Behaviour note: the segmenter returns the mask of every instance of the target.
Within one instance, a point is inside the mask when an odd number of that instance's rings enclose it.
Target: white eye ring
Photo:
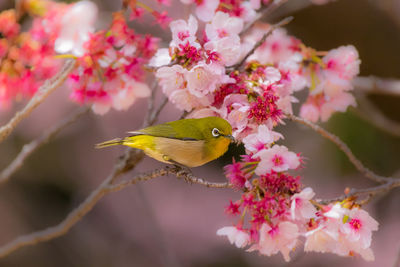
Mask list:
[[[212,133],[213,136],[216,137],[220,136],[220,133],[218,129],[217,128],[213,128]]]

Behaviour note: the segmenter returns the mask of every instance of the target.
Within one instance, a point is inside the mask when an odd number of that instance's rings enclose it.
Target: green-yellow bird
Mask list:
[[[124,138],[119,138],[104,142],[96,145],[96,149],[116,145],[123,145],[143,150],[145,154],[159,161],[171,164],[183,165],[189,167],[195,167],[200,166],[221,156],[227,151],[230,142],[234,140],[232,136],[232,126],[225,120],[218,117],[208,117],[197,119],[184,119],[165,123],[145,128],[137,131],[129,132],[131,135]]]

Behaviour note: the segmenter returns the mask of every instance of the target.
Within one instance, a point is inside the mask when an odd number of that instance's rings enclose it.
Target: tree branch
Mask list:
[[[296,115],[286,114],[287,118],[293,121],[300,123],[309,127],[324,137],[332,142],[337,145],[340,150],[343,151],[350,161],[356,168],[359,171],[363,174],[368,178],[374,181],[382,184],[392,182],[398,180],[393,178],[381,176],[376,174],[364,166],[359,159],[355,157],[355,156],[350,149],[340,138],[317,125],[305,119],[295,116]]]
[[[174,175],[178,178],[182,178],[188,182],[214,188],[228,188],[231,186],[227,183],[218,183],[208,182],[200,178],[196,177],[189,171],[176,167],[171,167],[167,166],[163,168],[154,170],[144,174],[139,174],[128,180],[112,185],[112,181],[114,181],[116,176],[121,175],[123,170],[123,165],[117,165],[109,176],[94,191],[90,194],[88,198],[75,209],[58,225],[39,231],[19,237],[8,243],[0,248],[0,258],[4,257],[23,247],[40,243],[56,238],[65,234],[90,211],[92,210],[96,203],[109,193],[120,191],[130,185],[136,184],[141,181],[145,181],[170,174]]]
[[[389,95],[400,96],[400,80],[392,79],[384,79],[373,76],[368,76],[370,77],[356,77],[352,82],[353,86],[358,90],[368,93],[382,94]]]
[[[239,34],[243,35],[247,33],[257,21],[270,14],[278,8],[287,2],[289,0],[274,0],[273,2],[258,13],[252,21],[245,25],[241,33]]]
[[[386,116],[372,103],[367,98],[364,94],[357,94],[357,100],[359,108],[355,109],[355,113],[361,118],[366,121],[370,123],[379,129],[383,131],[396,137],[400,137],[400,123],[390,119]]]
[[[0,174],[0,185],[8,181],[13,174],[22,166],[26,158],[28,157],[40,147],[48,142],[63,129],[74,122],[89,110],[88,108],[83,108],[85,109],[80,109],[51,128],[43,133],[40,137],[34,140],[29,143],[24,145],[20,152],[17,156]]]
[[[268,29],[268,31],[264,34],[260,40],[258,40],[251,50],[246,54],[240,62],[231,66],[228,66],[227,69],[232,70],[240,68],[246,61],[255,51],[258,48],[263,44],[268,36],[271,35],[274,30],[285,25],[289,23],[293,20],[293,17],[289,16],[291,17],[287,17],[275,24],[271,25]]]
[[[5,140],[16,127],[24,118],[28,117],[33,110],[40,104],[57,88],[62,85],[65,80],[75,67],[75,59],[68,59],[64,64],[58,74],[50,79],[46,80],[42,86],[38,90],[28,103],[22,110],[17,112],[11,120],[5,125],[0,128],[0,143]]]
[[[317,200],[319,203],[324,204],[328,204],[333,202],[342,201],[347,198],[352,197],[358,197],[364,195],[368,195],[366,199],[362,200],[360,204],[365,204],[374,196],[380,193],[382,193],[388,191],[397,187],[400,187],[400,179],[395,179],[392,181],[390,181],[380,185],[372,187],[360,189],[350,189],[348,193],[335,198],[322,200]]]
[[[394,262],[393,267],[399,267],[400,265],[400,246],[398,249],[397,256],[396,254]]]
[[[157,109],[153,111],[149,117],[149,125],[153,125],[156,121],[159,115],[168,102],[169,101],[167,97],[164,97],[161,103]]]

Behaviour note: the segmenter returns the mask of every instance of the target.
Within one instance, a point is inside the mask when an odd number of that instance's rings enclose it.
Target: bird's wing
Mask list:
[[[148,127],[143,129],[131,132],[127,132],[133,135],[143,135],[143,134],[157,137],[161,137],[175,139],[191,141],[199,140],[203,139],[202,133],[195,127],[190,123],[190,119],[186,119],[188,120],[183,120],[170,122],[153,126]]]
[[[142,134],[153,136],[161,137],[172,138],[176,136],[176,132],[172,126],[165,124],[159,124],[161,125],[151,126],[140,130],[129,132],[127,132],[133,135],[144,135]]]

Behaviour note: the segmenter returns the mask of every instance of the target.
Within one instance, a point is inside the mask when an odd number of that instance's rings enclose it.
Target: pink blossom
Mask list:
[[[55,51],[59,53],[65,53],[70,52],[79,57],[85,53],[83,46],[84,43],[89,40],[89,34],[94,31],[94,24],[96,20],[98,11],[96,6],[93,2],[87,1],[81,1],[74,4],[64,15],[61,20],[61,30],[60,35],[55,42]]]
[[[244,1],[246,2],[242,2],[241,7],[241,11],[242,11],[239,17],[243,19],[245,22],[249,22],[255,19],[257,13],[249,1]]]
[[[324,253],[328,252],[333,254],[338,246],[338,227],[337,223],[332,221],[328,221],[319,227],[305,233],[306,240],[304,246],[304,252],[310,252],[312,251]]]
[[[171,0],[157,0],[157,2],[161,4],[166,6],[170,6],[171,4]]]
[[[174,90],[169,96],[169,99],[178,109],[188,111],[188,112],[195,108],[199,108],[204,107],[210,105],[211,101],[206,97],[197,97],[191,94],[191,93],[184,89]]]
[[[243,28],[243,20],[239,18],[229,16],[228,14],[220,11],[218,11],[215,15],[210,23],[206,25],[205,31],[208,39],[213,40],[221,39],[225,37],[233,36],[237,36],[241,32]]]
[[[322,220],[317,228],[306,233],[305,251],[329,252],[344,256],[359,254],[366,260],[369,261],[374,260],[374,256],[372,250],[370,249],[372,232],[378,230],[378,223],[365,211],[358,208],[354,208],[350,210],[342,207],[340,203],[337,203],[327,208],[329,209],[322,214],[326,219]]]
[[[282,135],[276,132],[272,131],[265,125],[259,125],[257,131],[257,133],[250,134],[243,138],[242,142],[244,143],[246,150],[250,152],[255,153],[264,149],[268,147],[274,142],[284,137]]]
[[[188,115],[187,118],[201,118],[213,116],[219,116],[219,111],[215,108],[211,106],[212,107],[206,108],[204,108],[195,110]]]
[[[337,111],[345,112],[348,107],[351,106],[356,106],[356,103],[354,97],[350,93],[342,92],[341,92],[330,98],[329,101],[325,102],[321,107],[320,114],[322,122],[323,121],[327,121],[334,112]]]
[[[170,44],[170,46],[174,47],[178,47],[180,43],[181,44],[184,44],[188,42],[193,45],[194,43],[195,45],[196,37],[196,33],[198,28],[198,24],[196,18],[191,15],[190,16],[187,22],[183,20],[177,20],[173,21],[169,24],[172,34],[172,40]]]
[[[261,7],[261,0],[250,0],[250,4],[252,8],[257,10],[258,9]]]
[[[162,28],[166,28],[172,20],[168,15],[167,11],[163,10],[165,11],[160,12],[154,11],[152,13],[155,19],[156,19],[156,23],[158,23]]]
[[[302,105],[300,109],[300,116],[314,122],[318,121],[319,117],[323,121],[327,121],[334,112],[338,111],[345,112],[349,106],[357,106],[354,97],[349,93],[342,91],[338,91],[335,95],[331,96],[324,95],[323,93],[313,96],[309,96],[307,102]]]
[[[354,208],[348,213],[348,217],[347,221],[341,228],[342,232],[346,235],[348,240],[351,242],[359,242],[362,249],[368,248],[371,244],[372,232],[378,230],[378,222],[371,217],[367,212],[363,210],[358,208]]]
[[[317,211],[313,204],[309,201],[314,197],[315,194],[312,189],[313,188],[308,187],[304,189],[299,193],[294,194],[291,198],[291,216],[292,220],[298,220],[309,219],[315,216],[316,211]]]
[[[267,37],[266,41],[257,49],[253,55],[249,57],[248,61],[256,60],[262,64],[273,64],[290,59],[296,51],[297,40],[292,37],[287,35],[286,31],[280,28],[273,31],[271,35]],[[269,27],[264,27],[253,30],[250,36],[246,38],[247,42],[251,43],[253,46],[265,33]]]
[[[232,184],[235,189],[241,189],[245,184],[247,180],[246,176],[242,169],[243,165],[239,162],[235,162],[235,159],[232,164],[229,164],[224,167],[226,177],[228,178],[230,184]]]
[[[222,83],[227,81],[225,73],[225,69],[216,64],[207,64],[204,62],[199,62],[190,70],[186,73],[185,77],[187,81],[187,88],[191,94],[197,97],[203,97],[215,91],[217,84]]]
[[[247,127],[248,123],[248,112],[250,108],[248,101],[247,96],[242,94],[229,94],[224,100],[223,106],[221,108],[221,113],[222,117],[226,119],[231,125],[233,129],[233,134],[235,137]]]
[[[241,50],[241,45],[239,36],[235,35],[231,35],[233,36],[228,36],[223,38],[207,42],[204,46],[205,50],[216,52],[220,59],[220,64],[222,64],[226,66],[230,66],[236,63],[239,59],[238,55],[240,54]]]
[[[137,98],[142,98],[150,96],[151,91],[147,84],[139,82],[134,81],[136,80],[131,80],[126,83],[126,86],[113,95],[112,94],[113,107],[117,110],[127,110],[134,102]]]
[[[271,172],[272,170],[276,172],[280,172],[285,171],[289,169],[296,169],[300,165],[300,161],[298,156],[293,152],[288,151],[288,148],[284,146],[275,145],[270,148],[262,150],[253,155],[253,159],[254,158],[260,157],[260,162],[255,170],[256,174],[260,175]]]
[[[279,97],[278,102],[277,100],[276,104],[279,110],[286,114],[293,114],[292,103],[294,103],[298,102],[298,99],[295,97],[291,95],[286,95],[288,96]]]
[[[296,245],[298,239],[299,233],[297,225],[291,222],[287,221],[283,221],[272,227],[266,223],[263,224],[259,231],[259,243],[250,247],[249,251],[259,250],[260,253],[269,256],[276,254],[279,252],[281,252],[286,262],[290,261],[289,253],[293,250]]]
[[[20,26],[17,21],[17,16],[15,10],[11,9],[12,10],[7,10],[0,12],[0,33],[8,39],[8,38],[12,38],[16,36],[20,31]]]
[[[326,217],[336,219],[340,219],[347,213],[347,209],[343,208],[340,203],[334,203],[336,204],[332,205],[325,210],[323,214]]]
[[[195,12],[197,17],[201,20],[205,22],[206,22],[210,21],[213,17],[216,10],[219,4],[219,0],[203,0],[199,1],[193,1],[195,2],[197,6]],[[185,1],[181,0],[181,1],[185,3]]]
[[[279,62],[278,67],[281,73],[282,79],[281,77],[280,83],[284,88],[285,92],[290,94],[293,92],[299,91],[303,89],[308,86],[309,86],[308,81],[304,74],[302,70],[302,65],[303,57],[301,53],[295,52],[288,60]]]
[[[156,77],[159,79],[159,83],[162,88],[163,92],[168,96],[170,96],[175,90],[182,89],[186,88],[186,79],[185,77],[187,70],[182,67],[183,66],[178,65],[174,65],[170,67],[162,67],[158,69],[156,73]]]
[[[145,11],[143,8],[139,7],[135,6],[137,7],[131,8],[131,12],[129,16],[129,20],[131,20],[129,21],[141,18],[144,15]]]
[[[249,234],[241,230],[236,227],[230,226],[221,228],[217,231],[217,235],[222,236],[226,236],[231,244],[235,244],[236,247],[241,248],[245,247],[246,246],[250,243],[250,238]]]
[[[319,118],[319,110],[317,106],[312,103],[307,102],[302,105],[300,109],[300,114],[299,114],[301,117],[306,119],[312,122],[317,122]]]
[[[259,95],[255,100],[251,102],[250,106],[249,115],[249,119],[253,119],[259,124],[263,124],[261,123],[267,124],[271,128],[277,125],[281,120],[282,115],[282,111],[278,108],[277,103],[278,97],[275,91],[274,86],[269,86],[261,85],[262,95]]]
[[[351,45],[347,46],[342,46],[336,49],[331,50],[322,60],[325,65],[324,68],[319,75],[320,80],[322,80],[321,84],[317,86],[323,90],[327,95],[332,96],[343,90],[350,90],[353,88],[351,83],[351,79],[358,75],[360,62],[358,52],[354,46]],[[320,92],[317,88],[316,93]]]
[[[160,48],[162,49],[158,49],[155,55],[151,58],[149,62],[149,66],[156,67],[160,67],[169,64],[171,60],[171,58],[169,54],[169,49],[165,48]]]
[[[280,71],[276,68],[272,67],[266,67],[264,71],[265,77],[265,78],[261,83],[265,85],[269,85],[277,82],[281,80],[281,75]]]

